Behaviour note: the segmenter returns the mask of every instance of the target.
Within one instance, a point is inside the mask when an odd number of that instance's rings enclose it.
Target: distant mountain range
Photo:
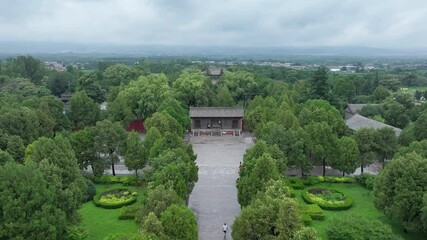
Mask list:
[[[320,47],[247,47],[225,46],[171,46],[149,45],[133,45],[93,44],[67,43],[48,42],[0,42],[0,55],[31,54],[70,54],[109,55],[107,54],[130,56],[207,56],[237,57],[242,56],[262,56],[267,57],[308,55],[315,56],[356,56],[361,57],[386,56],[410,56],[427,57],[427,48],[419,49],[412,48],[408,49],[403,48],[397,49],[378,48],[358,46]]]

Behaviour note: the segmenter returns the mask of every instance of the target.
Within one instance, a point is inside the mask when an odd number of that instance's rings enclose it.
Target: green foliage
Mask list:
[[[112,169],[112,174],[115,175],[114,164],[119,161],[119,156],[125,152],[124,144],[125,145],[127,134],[121,125],[117,122],[112,123],[108,120],[104,120],[97,123],[95,127],[94,148],[98,155],[106,162],[111,165]]]
[[[90,180],[86,178],[85,179],[86,187],[84,192],[86,197],[86,201],[91,201],[94,197],[96,194],[96,187],[94,183]]]
[[[354,200],[350,197],[346,197],[343,192],[336,190],[327,190],[331,193],[323,194],[314,194],[310,193],[311,188],[307,190],[302,192],[302,196],[305,202],[309,204],[315,204],[319,205],[322,209],[329,210],[337,210],[335,211],[346,210],[352,207],[353,201]]]
[[[220,86],[217,90],[217,92],[214,97],[213,101],[213,105],[217,107],[232,107],[236,105],[236,104],[229,90],[226,86]]]
[[[356,181],[364,187],[370,190],[373,190],[374,188],[376,176],[377,175],[369,174],[366,173],[361,175],[355,176]]]
[[[141,207],[142,206],[134,205],[132,206],[125,206],[121,207],[119,218],[121,220],[126,220],[135,219],[137,213]]]
[[[109,209],[114,209],[133,204],[137,201],[137,197],[132,195],[127,189],[122,188],[118,188],[118,189],[109,190],[109,191],[101,193],[96,195],[93,199],[94,204],[98,207]]]
[[[274,198],[268,197],[267,198],[254,200],[251,204],[243,208],[240,215],[236,218],[232,227],[232,237],[237,240],[250,239],[271,239],[275,238],[280,239],[291,239],[297,231],[303,227],[303,223],[300,216],[297,203],[293,200],[285,197]]]
[[[254,80],[254,77],[252,73],[243,71],[238,71],[234,72],[226,71],[223,75],[218,83],[219,86],[224,86],[228,88],[230,92],[233,97],[235,102],[243,101],[252,98],[255,94],[257,88],[257,84]]]
[[[156,235],[161,237],[161,239],[163,239],[167,238],[164,233],[164,230],[162,224],[156,215],[152,212],[151,212],[145,217],[144,218],[141,227],[142,230]]]
[[[81,129],[87,126],[94,126],[100,117],[100,110],[98,104],[91,99],[85,92],[81,91],[82,92],[77,92],[71,97],[70,102],[70,119],[73,123],[75,129]]]
[[[358,130],[354,133],[354,137],[358,145],[360,155],[360,159],[361,171],[363,174],[363,168],[371,164],[374,160],[376,156],[375,157],[376,141],[376,133],[374,129],[372,128],[363,128]]]
[[[81,226],[68,226],[66,229],[67,234],[66,239],[67,240],[82,240],[87,239],[88,235],[88,231],[83,227]]]
[[[136,80],[131,82],[123,90],[119,92],[115,100],[109,105],[108,112],[109,115],[112,120],[119,121],[126,124],[134,119],[146,119],[156,112],[163,102],[171,97],[170,86],[169,88],[167,77],[163,74],[158,74],[160,75],[141,76]]]
[[[140,233],[130,234],[123,234],[125,233],[119,234],[111,234],[102,240],[156,240],[160,239],[151,234],[146,233],[142,232],[138,232]]]
[[[245,206],[249,204],[258,191],[263,191],[264,184],[270,180],[276,180],[280,178],[277,166],[275,161],[269,154],[265,153],[260,157],[256,159],[253,164],[253,168],[247,175],[241,176],[237,182],[238,196],[238,200],[241,206]],[[243,168],[245,168],[245,162]]]
[[[375,187],[374,186],[375,206],[380,210],[384,211],[385,215],[393,219],[402,221],[405,229],[410,231],[422,229],[423,225],[420,212],[423,206],[423,196],[427,189],[427,175],[425,174],[427,171],[427,159],[415,153],[409,153],[407,154],[393,159],[383,170],[377,177]]]
[[[53,95],[60,97],[62,93],[67,92],[65,91],[71,92],[70,86],[74,85],[74,80],[75,82],[74,76],[70,73],[65,71],[63,72],[56,72],[51,75],[48,79],[47,84],[47,86]]]
[[[427,132],[426,128],[427,124],[427,112],[424,113],[418,117],[414,124],[414,134],[417,140],[422,140],[427,139]]]
[[[296,177],[289,177],[286,181],[287,184],[293,189],[297,190],[304,189],[304,187],[305,187],[303,182],[300,178]]]
[[[309,227],[305,227],[300,230],[296,232],[294,237],[293,240],[320,240],[320,239],[317,235],[317,233],[315,229]]]
[[[301,214],[301,219],[305,226],[310,226],[312,222],[312,217],[311,219],[310,215],[306,214],[302,213],[304,214]]]
[[[158,217],[160,217],[160,214],[164,211],[170,206],[174,204],[184,204],[184,201],[170,188],[165,188],[165,186],[159,185],[149,189],[148,192],[147,197],[141,210],[137,213],[136,220],[141,223],[143,222],[143,218],[147,216],[151,211]]]
[[[77,80],[77,91],[84,91],[87,95],[88,96],[96,102],[99,103],[105,101],[106,92],[101,86],[99,77],[98,73],[94,72],[88,72],[80,76]]]
[[[372,240],[400,240],[401,238],[394,234],[390,227],[381,222],[377,220],[371,220],[366,219],[362,216],[356,215],[351,215],[341,218],[336,218],[332,220],[328,227],[327,232],[328,239],[333,240],[351,239]]]
[[[198,236],[196,217],[194,213],[190,209],[183,205],[178,205],[174,204],[169,207],[163,212],[161,213],[160,220],[162,223],[165,235],[172,239],[181,240],[192,240],[192,239],[196,240]]]
[[[335,169],[342,171],[344,176],[345,173],[350,174],[354,172],[357,168],[359,164],[359,159],[360,159],[358,146],[355,140],[349,137],[345,136],[337,140],[336,150],[336,154],[332,162],[331,166]],[[394,132],[393,133],[393,137],[395,137]]]
[[[161,112],[165,111],[166,112],[177,121],[181,126],[183,130],[188,129],[188,128],[190,124],[190,119],[189,115],[188,110],[185,109],[182,104],[175,99],[171,98],[167,98],[159,107],[157,112]]]
[[[0,166],[4,165],[8,162],[14,162],[14,160],[12,156],[7,152],[0,149]]]
[[[59,239],[65,237],[65,229],[67,225],[66,218],[66,214],[59,205],[58,200],[58,191],[53,184],[45,179],[41,170],[35,164],[31,163],[24,165],[10,162],[0,168],[0,205],[1,218],[0,225],[0,239]]]
[[[209,80],[205,74],[199,70],[194,68],[189,68],[183,70],[178,78],[174,82],[172,86],[174,94],[176,95],[176,99],[181,102],[185,106],[208,106],[210,98],[209,89]]]
[[[175,133],[182,136],[183,130],[181,126],[178,121],[171,116],[165,111],[162,112],[157,112],[153,114],[150,118],[146,119],[145,123],[144,123],[147,130],[150,130],[150,128],[155,127],[158,129],[162,129],[163,132],[166,132]]]
[[[58,195],[57,199],[59,208],[67,214],[67,221],[74,222],[78,219],[77,211],[84,199],[85,198],[83,189],[86,187],[83,177],[78,167],[74,152],[68,140],[59,135],[52,139],[42,137],[28,146],[25,155],[25,164],[34,163],[42,170],[46,180],[50,183],[52,188],[56,189]]]
[[[324,66],[322,66],[318,68],[310,82],[311,88],[311,92],[312,98],[322,99],[326,99],[328,95],[330,90],[330,86],[327,83],[328,77],[327,72],[328,74],[328,69]]]
[[[324,220],[325,216],[322,209],[316,204],[310,204],[303,207],[303,214],[309,215],[310,216],[312,220]]]
[[[96,177],[94,180],[95,183],[108,184],[113,184],[120,183],[126,186],[138,186],[141,184],[141,180],[139,177],[133,176],[118,176],[106,175],[102,175],[104,176]]]
[[[142,142],[138,133],[133,131],[129,134],[128,135],[126,143],[126,149],[124,157],[125,159],[125,166],[130,170],[135,170],[136,176],[137,174],[137,170],[141,169],[145,166],[146,162],[147,159],[145,158],[143,141]]]

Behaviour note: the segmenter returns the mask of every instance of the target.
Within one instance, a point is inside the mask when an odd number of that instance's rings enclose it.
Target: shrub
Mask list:
[[[121,220],[135,219],[137,213],[141,207],[142,206],[135,205],[137,206],[123,206],[120,211],[119,218]]]
[[[83,240],[87,238],[88,236],[88,231],[84,228],[80,226],[70,226],[66,228],[67,234],[66,240]]]
[[[86,188],[85,191],[86,202],[91,201],[96,194],[96,187],[94,183],[90,180],[86,178],[85,179]]]
[[[311,225],[312,219],[308,214],[302,214],[301,216],[302,222],[303,220],[304,225],[308,226]]]
[[[355,177],[356,182],[363,186],[364,187],[370,190],[373,190],[376,178],[376,175],[370,174],[366,174],[366,173]]]
[[[395,235],[389,225],[386,225],[379,221],[375,220],[367,219],[361,216],[355,215],[350,215],[342,217],[333,219],[330,223],[327,229],[327,235],[329,240],[354,239],[361,239],[384,240],[402,240],[399,236]]]
[[[99,207],[110,209],[114,209],[133,204],[137,201],[137,197],[136,196],[128,195],[130,194],[126,195],[124,193],[129,191],[126,189],[120,188],[118,189],[110,190],[97,195],[93,198],[93,201],[96,206]]]
[[[310,176],[306,177],[306,178],[302,180],[304,185],[307,186],[311,186],[316,184],[320,182],[319,178],[316,176]]]
[[[286,181],[287,185],[291,187],[296,190],[299,190],[304,189],[304,185],[301,179],[297,177],[289,177]]]
[[[139,186],[141,183],[141,179],[135,176],[117,176],[107,175],[103,175],[103,176],[95,178],[95,183],[104,184],[115,184],[120,183],[126,186]]]
[[[330,189],[329,191],[334,194],[330,195],[332,196],[325,197],[326,194],[313,194],[308,191],[312,191],[315,189],[310,189],[302,192],[302,196],[305,202],[309,204],[318,204],[322,209],[329,210],[345,210],[351,208],[353,201],[353,199],[349,197],[345,197],[345,194],[339,191]],[[341,199],[338,197],[342,195]],[[325,190],[327,189],[322,189]]]
[[[305,206],[304,213],[310,216],[312,220],[324,220],[325,216],[323,211],[319,206],[318,204],[310,204]]]
[[[318,176],[319,182],[330,183],[355,183],[356,181],[353,176],[338,177],[328,176],[322,177],[324,176]]]

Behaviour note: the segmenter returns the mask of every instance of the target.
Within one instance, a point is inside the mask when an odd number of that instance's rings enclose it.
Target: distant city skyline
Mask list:
[[[380,48],[427,48],[427,2],[422,0],[358,1],[327,0],[323,1],[309,0],[305,1],[271,0],[258,1],[242,0],[217,1],[213,0],[196,1],[192,0],[67,0],[60,1],[47,0],[0,0],[0,42],[36,42],[132,45],[200,46],[269,47],[366,46]]]

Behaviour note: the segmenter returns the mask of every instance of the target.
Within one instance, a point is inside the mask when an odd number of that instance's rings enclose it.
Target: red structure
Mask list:
[[[144,120],[142,119],[136,119],[132,121],[127,125],[126,131],[130,131],[145,132],[146,130],[144,126]]]

